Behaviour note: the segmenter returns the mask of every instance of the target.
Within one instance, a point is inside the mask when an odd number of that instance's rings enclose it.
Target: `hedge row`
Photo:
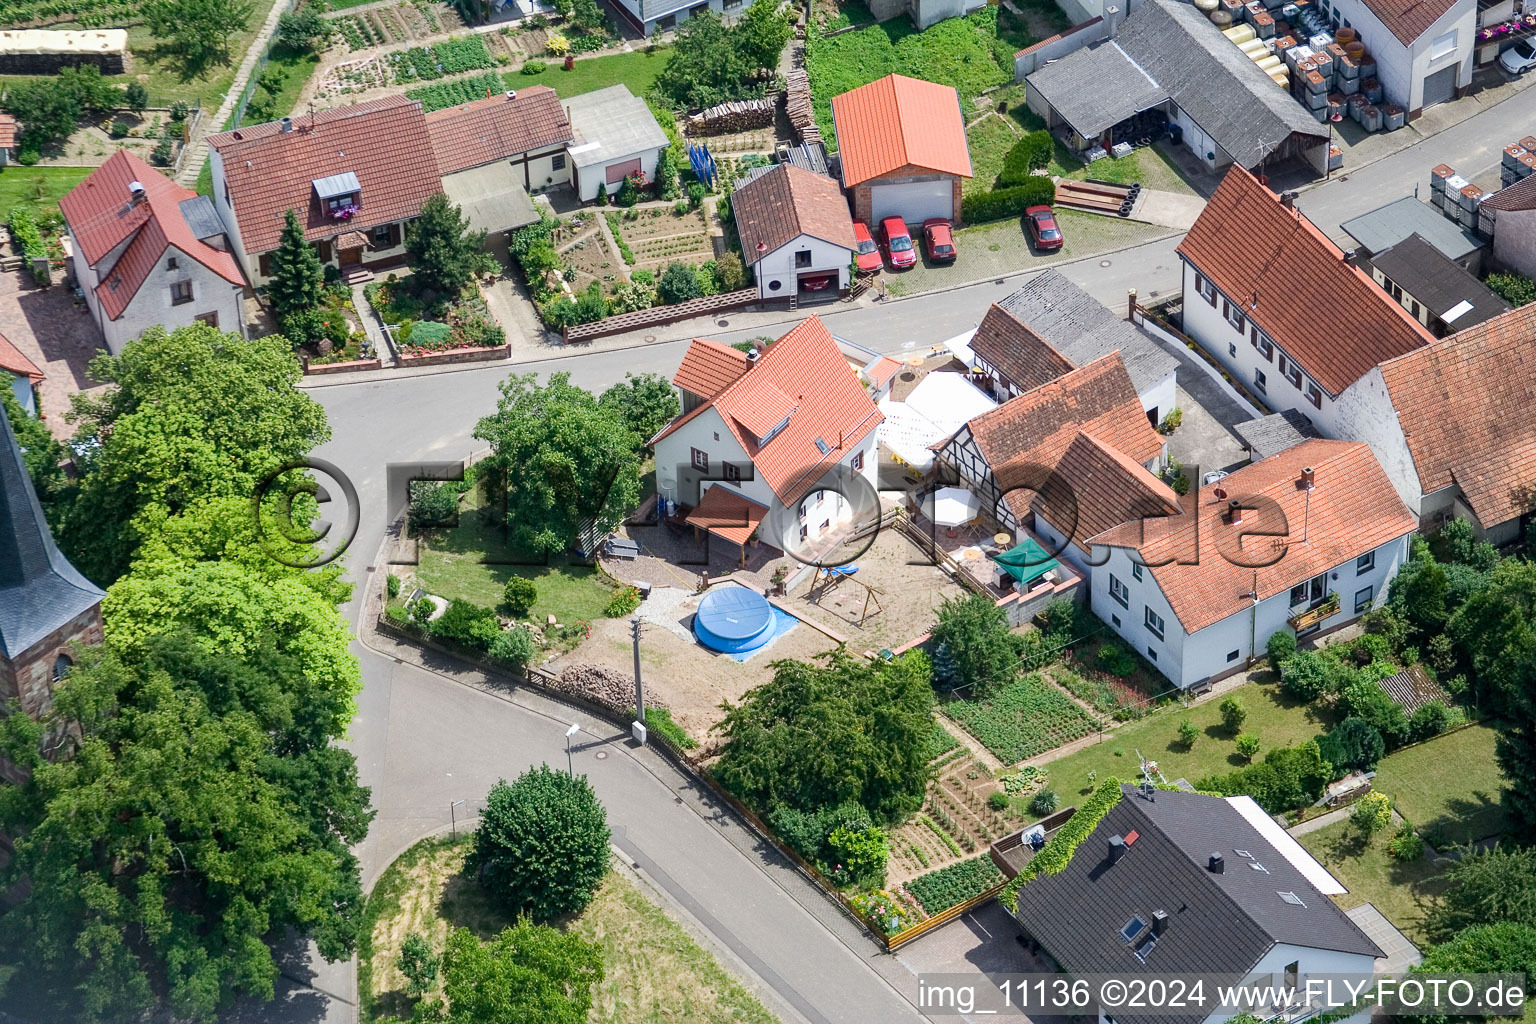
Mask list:
[[[1026,866],[999,894],[999,899],[1010,912],[1016,912],[1018,905],[1018,891],[1029,879],[1043,875],[1054,875],[1063,870],[1071,860],[1077,848],[1098,826],[1103,819],[1120,801],[1123,794],[1120,781],[1112,777],[1103,781],[1096,790],[1077,810]]]
[[[1005,156],[1003,167],[999,175],[999,182],[1006,187],[1025,185],[1035,176],[1031,172],[1048,167],[1054,151],[1054,140],[1048,130],[1040,129],[1027,134],[1014,145]]]
[[[968,223],[977,223],[1021,215],[1027,208],[1038,205],[1051,205],[1055,200],[1055,183],[1047,176],[1033,176],[1023,184],[965,197],[962,201],[962,219]]]

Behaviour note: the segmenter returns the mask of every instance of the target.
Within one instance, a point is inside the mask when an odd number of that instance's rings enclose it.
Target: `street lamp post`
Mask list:
[[[464,805],[466,801],[462,799],[450,803],[451,835],[456,838],[456,820],[455,811],[458,806]]]
[[[571,741],[574,736],[579,732],[580,728],[579,723],[574,723],[569,726],[565,733],[567,754],[568,756],[568,773],[572,778],[574,776]]]

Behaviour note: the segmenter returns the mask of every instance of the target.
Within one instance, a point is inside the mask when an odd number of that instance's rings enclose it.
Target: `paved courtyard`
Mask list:
[[[29,274],[21,271],[0,273],[0,330],[25,355],[47,375],[40,388],[42,414],[54,435],[62,439],[73,434],[73,427],[64,420],[72,394],[100,386],[88,377],[87,366],[91,358],[105,348],[105,341],[82,300],[75,300],[72,291],[60,283],[47,288],[35,287]]]

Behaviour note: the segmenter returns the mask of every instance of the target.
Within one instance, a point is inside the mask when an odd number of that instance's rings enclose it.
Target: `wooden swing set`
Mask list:
[[[862,581],[853,576],[857,569],[842,566],[834,567],[816,566],[807,599],[819,604],[821,600],[846,580],[864,589],[864,601],[857,624],[861,628],[870,614],[870,605],[874,604],[874,613],[878,614],[884,611],[876,594],[886,594],[883,588]]]

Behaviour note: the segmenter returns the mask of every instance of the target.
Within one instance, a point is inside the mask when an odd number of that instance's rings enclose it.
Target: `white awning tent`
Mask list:
[[[967,489],[955,487],[944,487],[926,497],[923,502],[923,511],[933,522],[941,526],[958,526],[969,522],[979,515],[982,501],[979,496]]]
[[[942,347],[946,349],[969,369],[974,370],[976,366],[975,357],[971,349],[970,344],[976,332],[975,328],[942,342]]]
[[[995,403],[959,373],[936,372],[928,374],[903,402],[888,398],[881,400],[879,407],[886,417],[878,429],[877,440],[892,454],[918,472],[925,473],[933,466],[935,453],[928,447],[949,437],[968,421],[996,407]]]

